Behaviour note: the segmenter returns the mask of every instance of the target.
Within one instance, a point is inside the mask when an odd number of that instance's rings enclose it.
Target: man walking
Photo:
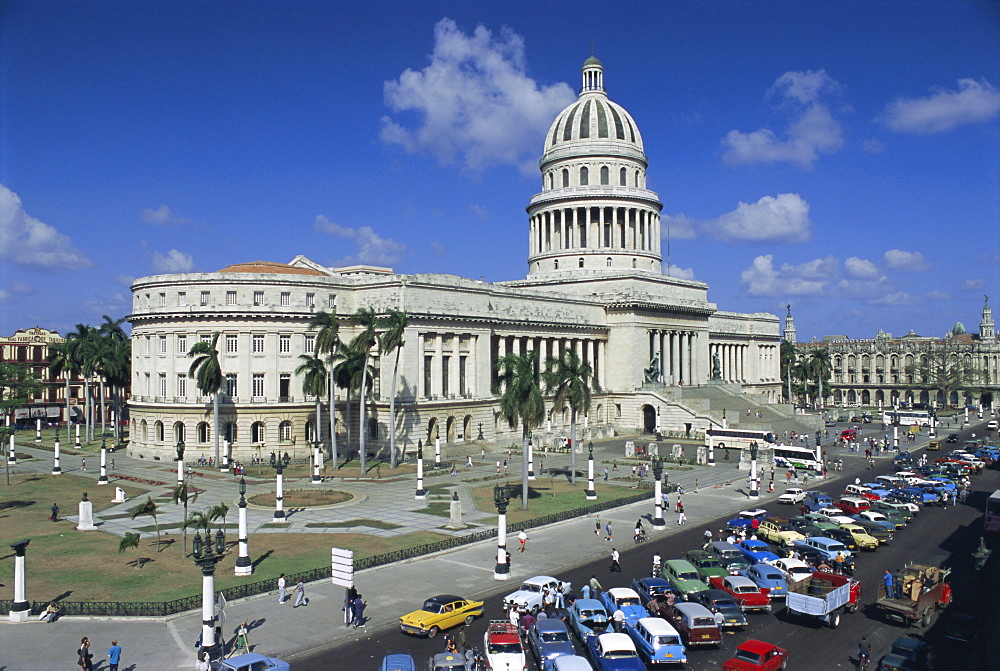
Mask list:
[[[612,540],[612,528],[611,523],[612,522],[608,521],[605,528],[606,532],[606,535],[605,540],[609,542]]]
[[[116,640],[112,640],[108,653],[109,671],[118,671],[122,649],[118,644]]]
[[[526,533],[523,529],[519,532],[518,537],[519,547],[518,552],[523,553],[526,548],[526,542],[528,538]]]
[[[611,564],[609,568],[609,572],[617,572],[621,573],[620,560],[620,555],[616,548],[613,548],[611,554]]]
[[[686,515],[683,506],[679,506],[678,517],[678,524],[681,525],[686,524]]]
[[[285,575],[283,572],[279,577],[277,582],[278,594],[278,601],[279,605],[285,603],[286,589],[286,582]]]
[[[296,598],[293,608],[298,607],[302,605],[307,605],[307,600],[305,594],[304,582],[300,579],[295,588]]]
[[[592,574],[592,576],[588,583],[590,590],[590,598],[597,599],[602,589],[602,587],[595,575]]]
[[[51,510],[51,514],[50,521],[55,522],[58,520],[59,508],[57,504],[53,503]]]

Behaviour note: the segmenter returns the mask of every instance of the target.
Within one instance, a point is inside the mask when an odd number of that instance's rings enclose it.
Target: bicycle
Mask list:
[[[870,662],[870,658],[868,654],[864,652],[859,652],[859,671],[867,671]]]

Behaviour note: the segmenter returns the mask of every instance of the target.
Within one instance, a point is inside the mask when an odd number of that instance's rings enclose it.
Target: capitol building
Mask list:
[[[233,264],[215,272],[156,275],[138,279],[133,283],[132,338],[131,454],[138,458],[172,460],[176,443],[184,440],[189,456],[208,455],[214,443],[211,399],[203,396],[189,375],[191,345],[218,332],[218,352],[225,380],[220,406],[221,437],[231,443],[235,459],[273,450],[306,457],[315,433],[315,399],[302,392],[299,355],[314,353],[315,335],[308,323],[318,312],[334,310],[341,319],[340,338],[347,342],[358,330],[349,317],[363,307],[381,314],[393,309],[405,312],[409,321],[399,355],[395,427],[389,426],[390,379],[396,358],[370,353],[377,372],[368,409],[367,444],[372,453],[386,451],[391,430],[399,446],[412,454],[418,443],[439,440],[447,456],[459,459],[480,449],[464,445],[475,441],[520,443],[520,429],[511,429],[499,416],[496,363],[505,354],[537,351],[542,362],[569,347],[594,369],[600,388],[579,424],[583,440],[653,430],[695,436],[722,425],[724,413],[703,397],[710,389],[745,395],[760,404],[777,403],[781,394],[779,367],[780,330],[777,315],[723,311],[709,301],[707,284],[664,275],[659,196],[647,187],[647,160],[639,128],[629,112],[606,96],[601,62],[591,56],[583,65],[580,96],[557,116],[547,132],[540,161],[541,189],[527,204],[527,278],[493,283],[443,274],[397,274],[388,268],[365,266],[329,268],[300,255],[286,263],[259,261]],[[359,426],[356,391],[347,412],[345,390],[337,389],[336,426],[340,451],[356,449]],[[535,445],[553,445],[569,432],[569,412],[553,414],[535,432]],[[328,412],[323,412],[321,436],[329,437]]]

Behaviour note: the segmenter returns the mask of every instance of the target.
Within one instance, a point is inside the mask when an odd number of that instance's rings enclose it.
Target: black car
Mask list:
[[[722,626],[723,629],[743,629],[747,627],[748,622],[743,610],[730,594],[720,589],[713,588],[698,593],[694,596],[693,601],[700,603],[710,610],[717,609],[725,619]]]
[[[959,439],[959,435],[954,433],[948,435],[945,442],[948,443],[958,443]]]
[[[817,566],[824,563],[828,563],[824,554],[814,549],[806,547],[795,547],[794,551],[798,554],[800,559],[805,562],[814,566]]]
[[[853,536],[853,535],[848,532],[841,529],[823,529],[821,535],[837,541],[844,545],[847,549],[853,552],[857,552],[858,548]]]

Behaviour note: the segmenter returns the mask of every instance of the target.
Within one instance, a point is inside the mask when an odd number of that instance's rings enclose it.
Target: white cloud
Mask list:
[[[121,314],[126,310],[130,304],[131,297],[121,293],[115,293],[110,296],[101,296],[83,302],[84,307],[92,314],[98,315],[111,314],[109,315]]]
[[[913,297],[909,294],[905,292],[893,292],[878,298],[870,300],[869,303],[874,305],[899,306],[912,305],[914,301]]]
[[[960,288],[964,291],[980,291],[984,288],[985,284],[984,280],[981,277],[976,279],[967,279],[963,281]]]
[[[0,261],[20,266],[54,270],[66,270],[87,268],[93,266],[94,262],[74,246],[71,238],[25,212],[20,197],[4,185],[0,185]]]
[[[958,80],[958,90],[934,88],[929,96],[921,98],[900,98],[889,104],[883,121],[892,130],[905,133],[931,134],[950,130],[961,125],[979,123],[990,120],[1000,114],[1000,91],[984,79],[963,78]]]
[[[134,276],[122,274],[114,275],[114,281],[118,283],[127,287],[131,287],[136,278]]]
[[[752,266],[741,273],[741,278],[751,296],[762,296],[817,295],[828,293],[837,273],[838,265],[837,259],[831,256],[821,259],[817,259],[798,265],[782,264],[779,268],[775,268],[773,255],[758,255],[754,260]]]
[[[840,149],[843,144],[841,125],[821,98],[840,89],[840,85],[826,74],[824,70],[816,71],[790,71],[779,77],[769,91],[767,96],[777,101],[777,107],[795,112],[797,116],[789,122],[784,140],[770,129],[763,128],[747,133],[732,129],[723,139],[723,161],[729,165],[786,162],[806,168],[811,168],[821,153],[831,153]]]
[[[354,241],[357,247],[357,253],[340,258],[332,265],[337,266],[357,265],[362,264],[367,265],[390,266],[396,263],[401,259],[405,246],[389,238],[384,238],[375,233],[371,227],[365,226],[354,228],[340,225],[330,220],[323,215],[317,215],[314,226],[314,231]]]
[[[489,218],[489,213],[486,207],[481,205],[476,204],[472,204],[468,207],[476,217],[482,221],[486,222]]]
[[[673,264],[670,264],[667,270],[666,274],[671,277],[688,280],[692,280],[696,277],[693,268],[682,268]]]
[[[0,289],[0,304],[14,303],[20,296],[35,294],[36,292],[35,287],[19,281],[16,281],[11,284],[9,289]]]
[[[494,164],[517,165],[524,171],[537,172],[537,150],[554,116],[576,98],[568,83],[541,86],[526,74],[526,62],[523,38],[505,27],[497,37],[480,24],[470,36],[461,31],[453,20],[443,19],[435,25],[433,50],[429,65],[419,71],[407,69],[395,80],[384,82],[385,103],[395,112],[411,112],[420,118],[415,125],[409,126],[388,116],[382,118],[381,140],[387,144],[400,146],[407,151],[430,154],[444,165],[460,161],[468,170],[479,171]]]
[[[811,238],[809,214],[810,205],[797,194],[780,194],[776,197],[766,196],[751,204],[740,202],[736,210],[725,214],[718,218],[704,223],[703,227],[708,233],[721,240],[741,242],[760,242],[764,241],[794,243],[805,242]]]
[[[189,223],[188,219],[179,216],[172,212],[169,206],[162,203],[158,208],[154,209],[148,208],[142,210],[140,214],[140,218],[143,223],[155,225],[160,225],[175,226]]]
[[[184,253],[175,249],[170,249],[165,255],[157,251],[153,251],[152,260],[153,268],[160,273],[168,274],[189,272],[193,270],[194,264],[192,255]]]
[[[697,220],[693,219],[682,213],[675,215],[664,215],[661,221],[661,238],[665,239],[669,232],[670,239],[695,239],[697,236],[696,230]]]
[[[944,291],[938,290],[933,290],[926,293],[926,298],[933,300],[950,300],[951,297],[949,293]]]
[[[448,255],[447,248],[443,244],[438,241],[431,241],[428,243],[436,257],[445,257]]]
[[[868,260],[855,257],[849,257],[844,262],[845,273],[852,278],[869,280],[878,278],[880,273],[877,266],[872,262]]]
[[[887,267],[893,270],[905,272],[918,272],[930,270],[934,265],[924,260],[923,253],[906,251],[895,249],[885,251],[884,258]]]
[[[874,138],[870,138],[862,141],[862,148],[869,153],[878,154],[884,153],[886,149],[885,143],[880,140]]]

